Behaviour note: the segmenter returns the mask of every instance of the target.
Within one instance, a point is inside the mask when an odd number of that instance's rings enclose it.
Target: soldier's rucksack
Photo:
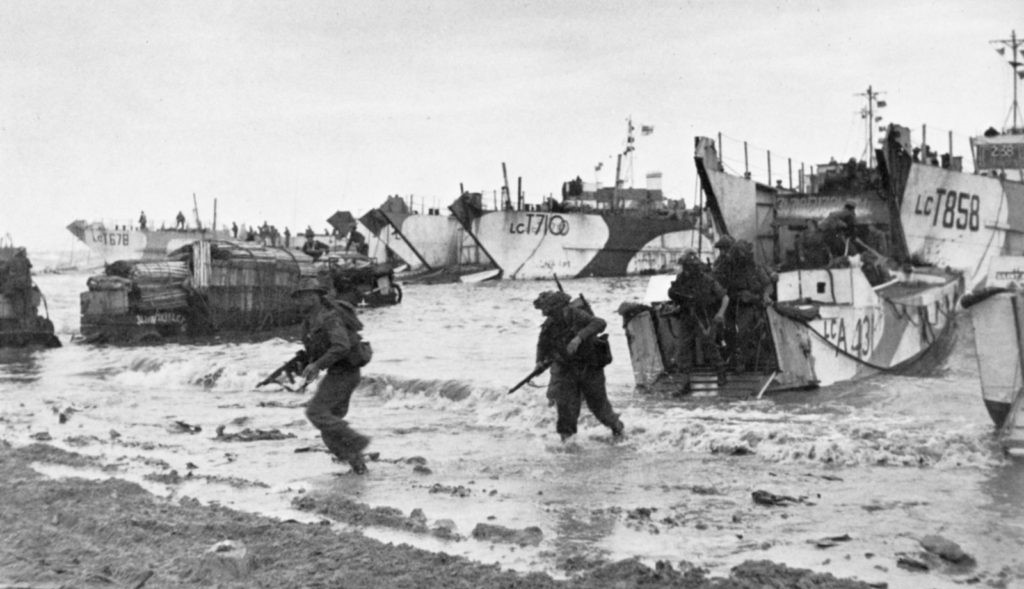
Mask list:
[[[607,333],[601,333],[583,342],[577,355],[584,359],[588,365],[602,368],[610,364],[613,359]],[[581,293],[578,297],[570,301],[569,306],[579,308],[585,311],[591,315],[595,315],[589,303]]]

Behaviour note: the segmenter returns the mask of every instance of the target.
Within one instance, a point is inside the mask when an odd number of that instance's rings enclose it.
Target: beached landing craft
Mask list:
[[[0,241],[0,348],[40,346],[45,347],[60,347],[61,343],[54,333],[54,327],[49,318],[44,296],[31,278],[30,265],[24,248],[15,247],[9,237]],[[47,316],[39,316],[38,312],[41,301]]]
[[[932,153],[923,140],[920,147],[914,147],[909,128],[890,124],[879,164],[898,212],[906,253],[910,259],[963,271],[968,289],[977,286],[985,278],[990,260],[1001,254],[1024,251],[1024,183],[1007,176],[1006,171],[1019,174],[1024,167],[1024,135],[989,133],[990,137],[976,137],[972,139],[975,173],[964,172],[962,158]]]
[[[67,226],[68,230],[94,252],[106,263],[122,260],[162,260],[171,252],[202,238],[211,239],[231,239],[230,233],[224,231],[201,230],[196,228],[178,229],[164,227],[157,229],[142,229],[128,221],[122,222],[87,221],[79,219],[74,221]]]
[[[1024,278],[1024,256],[1001,256],[993,259],[987,276],[986,287],[963,297],[962,304],[969,312],[974,330],[979,375],[984,403],[996,427],[997,439],[1011,452],[1024,453],[1024,358],[1024,292],[1018,288]]]
[[[896,270],[889,260],[894,211],[887,205],[873,181],[831,184],[814,177],[799,179],[812,190],[805,192],[759,183],[747,176],[726,174],[711,138],[697,138],[695,159],[716,227],[721,233],[752,242],[757,261],[781,269],[775,288],[777,301],[765,310],[755,334],[737,334],[741,338],[757,337],[759,352],[753,366],[736,367],[723,387],[717,388],[711,365],[698,355],[696,375],[680,374],[678,358],[679,309],[666,300],[671,276],[653,277],[645,304],[624,304],[622,310],[637,384],[643,388],[677,393],[692,375],[699,384],[691,390],[715,391],[732,396],[760,395],[767,391],[828,385],[885,371],[906,369],[930,351],[943,352],[950,338],[952,312],[964,288],[960,273],[906,265]],[[842,250],[837,259],[814,262],[805,247],[816,230],[814,223],[852,199],[858,209],[855,245],[860,254]],[[816,192],[822,187],[829,187],[830,193]]]
[[[409,283],[431,283],[454,282],[463,277],[489,273],[488,278],[497,278],[500,274],[492,263],[462,227],[456,218],[450,215],[441,215],[440,211],[432,209],[425,214],[418,214],[401,197],[391,196],[381,206],[371,210],[360,218],[360,222],[397,257],[404,263],[406,269],[402,276],[403,281]]]
[[[620,173],[622,158],[630,158],[634,150],[633,124],[629,122],[627,147],[619,157],[615,186],[589,189],[579,178],[563,184],[561,202],[550,198],[542,205],[528,206],[520,199],[515,205],[506,197],[498,210],[486,210],[478,195],[464,194],[449,207],[451,211],[484,252],[499,268],[504,279],[547,279],[554,273],[566,277],[608,277],[655,273],[672,266],[684,251],[708,241],[709,237],[701,235],[700,219],[696,211],[686,209],[682,202],[666,199],[660,187],[660,174],[648,175],[649,189],[627,188]]]
[[[331,258],[319,262],[295,250],[234,242],[200,240],[169,254],[162,262],[119,261],[107,266],[104,274],[88,278],[89,290],[81,294],[81,337],[89,343],[148,344],[216,336],[248,338],[273,336],[273,330],[298,324],[303,318],[291,294],[303,277],[314,276],[325,286],[329,295],[363,305],[395,304],[401,300],[401,288],[391,282],[390,266],[378,267],[369,261]]]
[[[625,304],[619,309],[624,319],[636,384],[644,391],[679,394],[689,380],[692,392],[738,397],[759,396],[766,392],[823,386],[884,372],[905,369],[933,348],[940,349],[950,342],[955,305],[964,288],[959,275],[926,269],[887,272],[883,283],[872,285],[856,257],[851,257],[849,267],[796,270],[779,273],[776,304],[765,308],[757,332],[740,336],[758,338],[758,355],[752,366],[730,371],[727,384],[716,385],[715,368],[697,354],[694,374],[681,374],[678,358],[681,324],[679,307],[666,299],[672,276],[662,275],[652,277],[644,304]]]

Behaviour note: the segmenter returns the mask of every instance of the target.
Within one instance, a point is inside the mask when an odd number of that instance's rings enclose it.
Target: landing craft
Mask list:
[[[968,310],[974,330],[974,337],[982,395],[985,406],[996,427],[996,437],[1009,452],[1024,453],[1024,361],[1024,293],[1018,288],[1024,278],[1024,256],[1000,256],[992,260],[985,286],[963,297],[963,306]]]
[[[343,299],[360,306],[394,305],[402,300],[402,292],[389,266],[376,264],[371,259],[354,252],[341,256],[330,255],[316,260],[294,249],[276,248],[245,242],[199,240],[173,252],[161,262],[119,261],[107,266],[103,274],[88,278],[89,290],[81,294],[81,336],[88,343],[149,344],[216,337],[259,338],[271,337],[276,330],[297,325],[303,318],[291,293],[304,277],[316,277],[332,297]]]
[[[546,279],[553,273],[567,277],[609,277],[656,273],[672,266],[685,251],[709,242],[710,237],[702,234],[699,212],[685,208],[683,201],[665,198],[660,186],[660,174],[650,174],[648,188],[627,187],[621,171],[623,161],[631,161],[635,148],[634,126],[629,120],[626,147],[618,157],[615,186],[603,188],[585,183],[578,177],[563,184],[561,199],[549,198],[537,205],[527,205],[521,195],[513,205],[506,186],[501,204],[489,209],[479,194],[464,193],[449,208],[464,228],[500,271],[503,279]],[[642,134],[649,134],[653,127],[642,127]]]
[[[738,338],[756,338],[758,351],[752,365],[735,366],[723,387],[705,376],[714,368],[697,353],[694,362],[699,368],[691,374],[681,374],[678,355],[679,308],[668,301],[667,292],[672,276],[652,277],[646,300],[641,304],[627,303],[622,308],[637,385],[643,389],[676,394],[683,390],[679,382],[696,381],[690,392],[756,397],[770,391],[823,386],[884,372],[911,369],[926,356],[946,353],[952,338],[952,315],[964,287],[960,272],[905,264],[898,251],[900,221],[895,207],[886,199],[883,184],[871,169],[851,163],[838,178],[828,181],[834,166],[826,166],[822,177],[800,175],[797,189],[758,182],[747,174],[729,174],[720,158],[713,139],[697,137],[695,163],[718,232],[751,242],[757,262],[778,270],[774,302],[761,310],[757,333],[736,334]],[[842,209],[846,204],[857,209],[857,222],[842,250],[823,257],[809,255],[813,236],[820,234],[816,224],[830,210]],[[735,351],[725,349],[726,358]]]
[[[12,238],[8,236],[0,241],[0,348],[13,347],[60,347],[61,343],[54,333],[54,327],[49,318],[44,296],[32,279],[26,249],[14,246]],[[43,305],[45,316],[39,316],[39,304]]]
[[[429,209],[422,213],[417,213],[413,206],[397,196],[389,196],[385,203],[362,216],[360,221],[402,264],[401,280],[406,283],[439,283],[460,281],[466,276],[468,280],[493,279],[499,275],[493,263],[452,215],[441,215],[439,209]]]
[[[903,194],[905,211],[909,209],[908,201],[913,200],[913,219],[921,234],[921,246],[927,254],[947,257],[961,263],[973,263],[976,277],[974,291],[963,298],[963,306],[968,309],[974,329],[982,397],[996,428],[996,437],[1010,454],[1024,454],[1024,380],[1024,298],[1021,291],[1024,269],[1024,185],[1019,180],[1024,179],[1024,121],[1021,117],[1017,101],[1018,80],[1024,78],[1024,64],[1016,58],[1024,43],[1013,31],[1010,39],[997,40],[1000,53],[1010,49],[1014,100],[1011,105],[1012,125],[1001,133],[991,128],[982,136],[971,140],[975,165],[981,175],[972,177],[958,172],[914,171],[922,165],[908,154],[909,146],[903,144],[896,166],[911,166],[911,177]],[[970,249],[957,247],[958,239],[975,246]],[[904,129],[899,129],[895,139],[910,138]]]

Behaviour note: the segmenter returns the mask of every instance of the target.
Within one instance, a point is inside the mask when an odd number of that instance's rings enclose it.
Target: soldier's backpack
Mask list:
[[[602,368],[610,364],[613,359],[610,346],[608,339],[608,334],[603,333],[590,338],[582,343],[580,350],[576,354],[585,359],[586,363],[592,366]],[[570,301],[569,305],[583,310],[592,315],[594,314],[592,309],[589,303],[581,293],[578,297]]]

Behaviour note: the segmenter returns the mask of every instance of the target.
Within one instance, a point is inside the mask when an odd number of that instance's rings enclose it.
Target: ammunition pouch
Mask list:
[[[610,345],[607,334],[601,334],[585,341],[577,352],[577,356],[582,360],[584,364],[594,367],[602,368],[610,364],[613,360]]]
[[[371,345],[368,341],[360,340],[349,350],[346,360],[352,367],[359,368],[365,366],[372,360],[373,352]]]

